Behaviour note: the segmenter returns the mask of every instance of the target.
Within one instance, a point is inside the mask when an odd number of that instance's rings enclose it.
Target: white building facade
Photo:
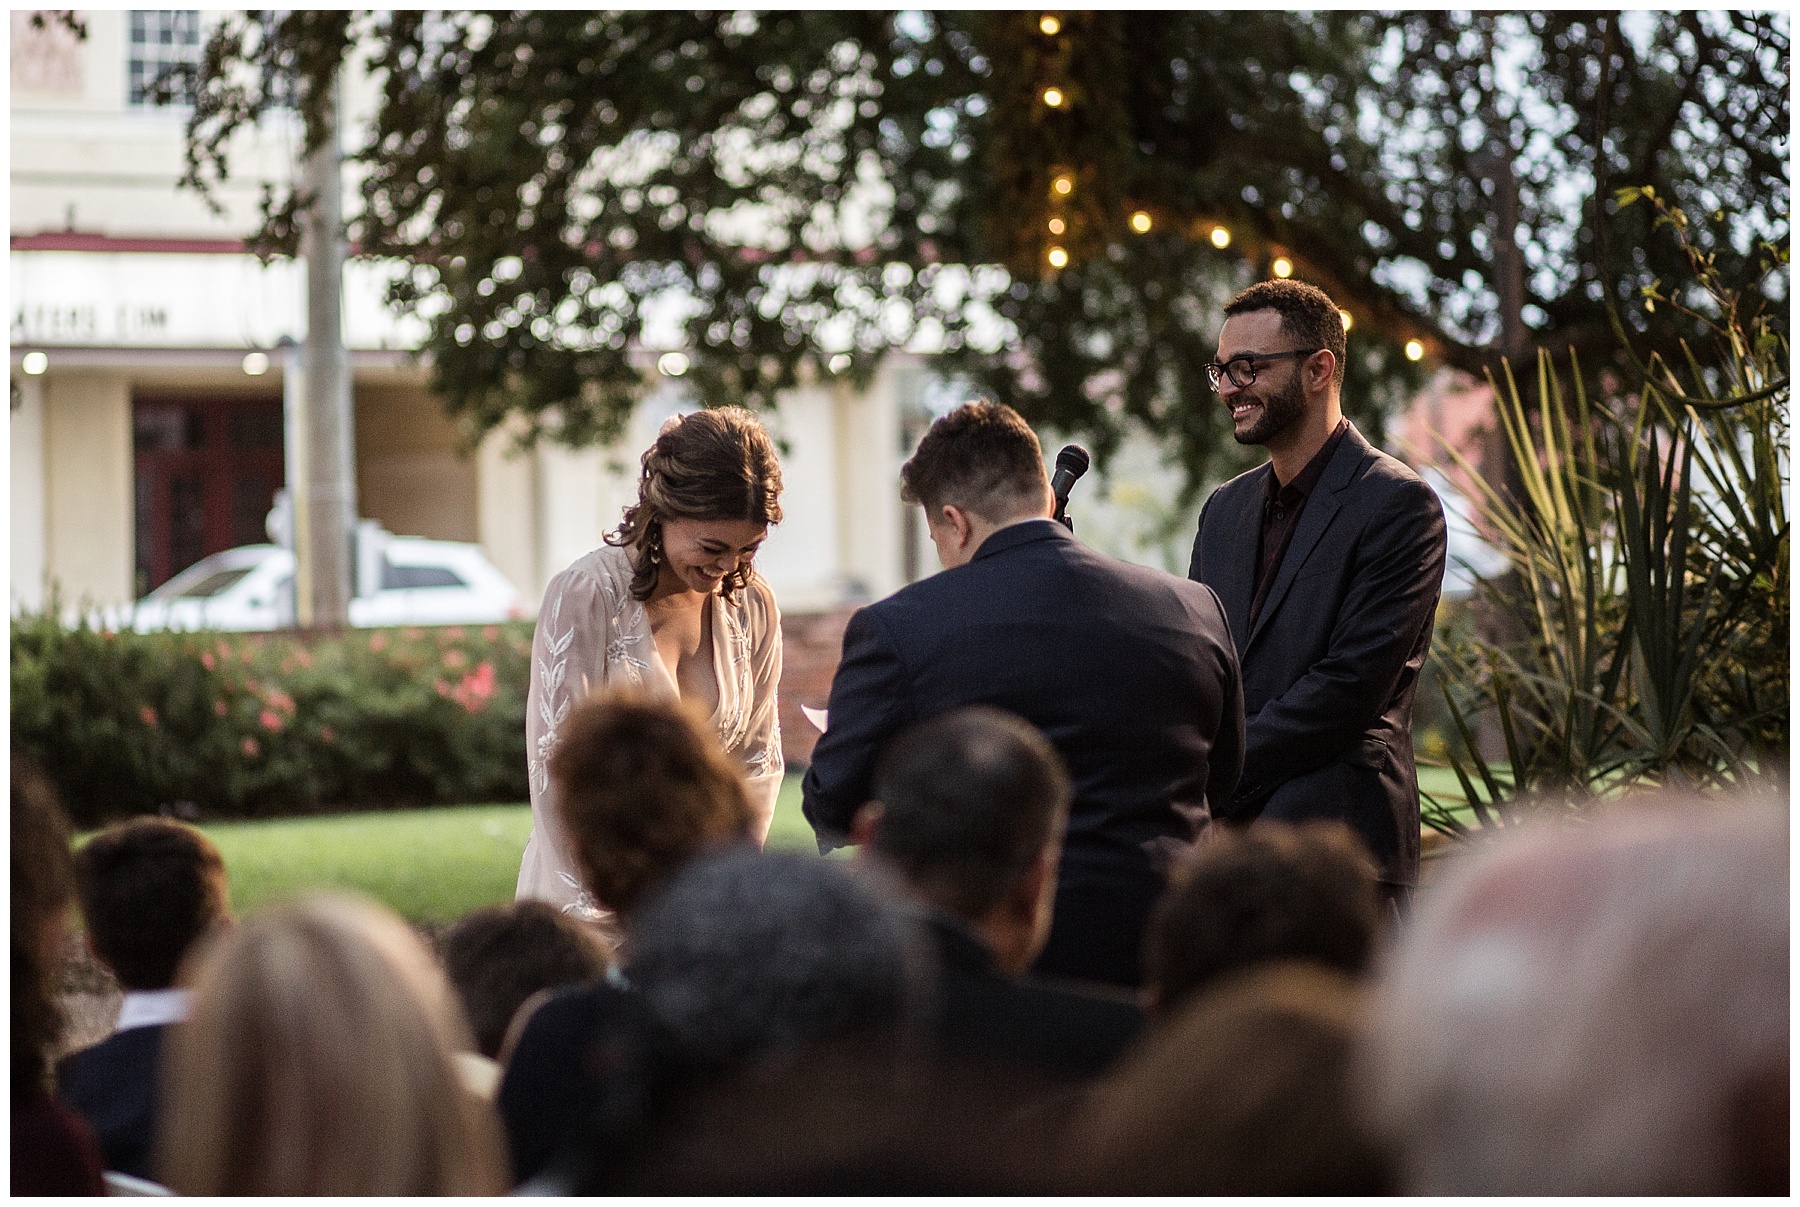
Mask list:
[[[166,61],[198,52],[210,14],[196,10],[82,12],[87,38],[11,13],[11,607],[126,603],[211,551],[267,540],[263,521],[283,480],[283,376],[289,348],[305,338],[305,263],[262,263],[242,249],[257,224],[261,183],[291,180],[302,135],[292,115],[275,114],[236,146],[219,216],[179,181],[187,109],[150,103],[142,87]],[[420,336],[384,306],[385,266],[353,262],[345,271],[343,333],[351,360],[358,512],[396,533],[475,542],[535,602],[550,576],[597,544],[634,496],[638,456],[668,415],[693,406],[677,379],[665,379],[615,447],[577,451],[548,446],[518,453],[503,432],[468,450],[426,386],[426,369],[412,353]],[[767,420],[784,447],[785,517],[758,558],[786,612],[828,611],[885,594],[937,566],[917,520],[903,514],[897,472],[921,428],[929,376],[916,357],[895,356],[865,393],[835,382],[793,391]],[[367,81],[348,80],[346,109],[354,116]]]

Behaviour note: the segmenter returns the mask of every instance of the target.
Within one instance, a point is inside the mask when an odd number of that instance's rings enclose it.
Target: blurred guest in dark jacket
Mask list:
[[[87,1120],[100,1140],[107,1168],[150,1180],[161,1052],[166,1029],[187,1017],[190,994],[175,985],[178,966],[195,942],[229,915],[226,871],[218,849],[202,832],[179,821],[147,817],[110,825],[87,842],[76,858],[77,886],[91,952],[112,974],[126,993],[112,1036],[64,1059],[57,1072],[61,1099]]]
[[[943,714],[899,734],[882,754],[872,780],[873,799],[857,815],[851,835],[875,865],[891,874],[903,893],[918,904],[938,957],[939,971],[934,1031],[946,1051],[983,1063],[1026,1066],[1044,1073],[1072,1078],[1097,1073],[1142,1029],[1142,1014],[1131,1002],[1024,978],[1049,934],[1070,789],[1060,758],[1039,732],[1018,717],[990,708],[970,708]]]

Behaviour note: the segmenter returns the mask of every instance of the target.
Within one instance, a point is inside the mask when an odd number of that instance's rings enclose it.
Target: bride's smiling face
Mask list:
[[[745,520],[700,520],[670,517],[662,522],[662,576],[673,575],[683,588],[703,594],[715,592],[725,577],[742,565],[750,562],[766,535],[768,525]],[[667,587],[667,577],[659,578],[659,587]]]

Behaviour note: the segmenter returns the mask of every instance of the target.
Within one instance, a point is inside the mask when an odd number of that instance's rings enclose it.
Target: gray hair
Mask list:
[[[815,856],[763,853],[741,846],[691,861],[643,907],[633,927],[629,976],[654,1017],[667,1029],[685,1058],[703,1064],[730,1064],[774,1050],[858,1035],[899,1032],[908,1017],[912,930],[901,908],[880,898],[847,867]]]
[[[1378,1119],[1399,1144],[1415,1193],[1533,1195],[1767,1193],[1742,1185],[1745,1136],[1734,1113],[1779,1074],[1783,1101],[1788,1054],[1788,841],[1785,807],[1766,801],[1660,807],[1637,798],[1579,831],[1540,829],[1503,837],[1446,872],[1444,883],[1420,897],[1416,924],[1402,939],[1380,982],[1366,1073]],[[1785,1113],[1779,1175],[1785,1184]]]

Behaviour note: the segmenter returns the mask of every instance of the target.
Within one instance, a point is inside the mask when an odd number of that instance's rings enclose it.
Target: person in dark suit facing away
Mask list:
[[[202,936],[228,919],[228,886],[223,859],[214,843],[195,827],[158,817],[140,817],[107,827],[91,839],[76,856],[77,889],[92,954],[112,972],[126,993],[113,1034],[98,1044],[65,1057],[58,1070],[58,1092],[64,1103],[90,1123],[101,1145],[108,1169],[146,1179],[153,1178],[151,1155],[158,1114],[160,1061],[167,1027],[188,1017],[191,992],[174,984],[181,961]]]
[[[904,498],[921,504],[945,570],[858,611],[849,622],[829,700],[828,721],[804,780],[804,811],[824,851],[848,843],[855,813],[869,800],[874,762],[887,741],[911,724],[957,708],[985,703],[1025,718],[1050,741],[1067,765],[1074,793],[1060,868],[1051,935],[1033,969],[1043,975],[1135,986],[1141,979],[1139,950],[1148,914],[1165,885],[1168,861],[1191,845],[1208,824],[1210,805],[1227,799],[1237,778],[1242,738],[1241,687],[1221,603],[1205,586],[1103,556],[1083,546],[1051,516],[1051,495],[1038,438],[1015,410],[989,401],[965,405],[936,421],[902,470]]]
[[[1059,1080],[1089,1077],[1101,1072],[1144,1027],[1143,1012],[1129,1000],[1037,983],[1023,976],[1047,940],[1070,795],[1069,780],[1054,749],[1024,720],[992,708],[974,707],[939,715],[904,731],[889,744],[875,767],[872,800],[857,813],[851,832],[865,856],[920,908],[920,922],[936,950],[938,976],[933,1031],[942,1050],[968,1061],[996,1068],[1022,1068]]]
[[[1231,413],[1235,440],[1268,448],[1271,461],[1218,487],[1202,509],[1188,576],[1213,588],[1224,604],[1244,675],[1247,745],[1236,795],[1214,812],[1230,822],[1341,820],[1357,833],[1377,863],[1387,900],[1403,906],[1419,872],[1419,798],[1411,735],[1411,703],[1429,644],[1445,566],[1447,526],[1434,491],[1404,464],[1372,447],[1340,411],[1346,342],[1341,312],[1323,291],[1295,280],[1269,280],[1251,286],[1229,301],[1210,378]]]

